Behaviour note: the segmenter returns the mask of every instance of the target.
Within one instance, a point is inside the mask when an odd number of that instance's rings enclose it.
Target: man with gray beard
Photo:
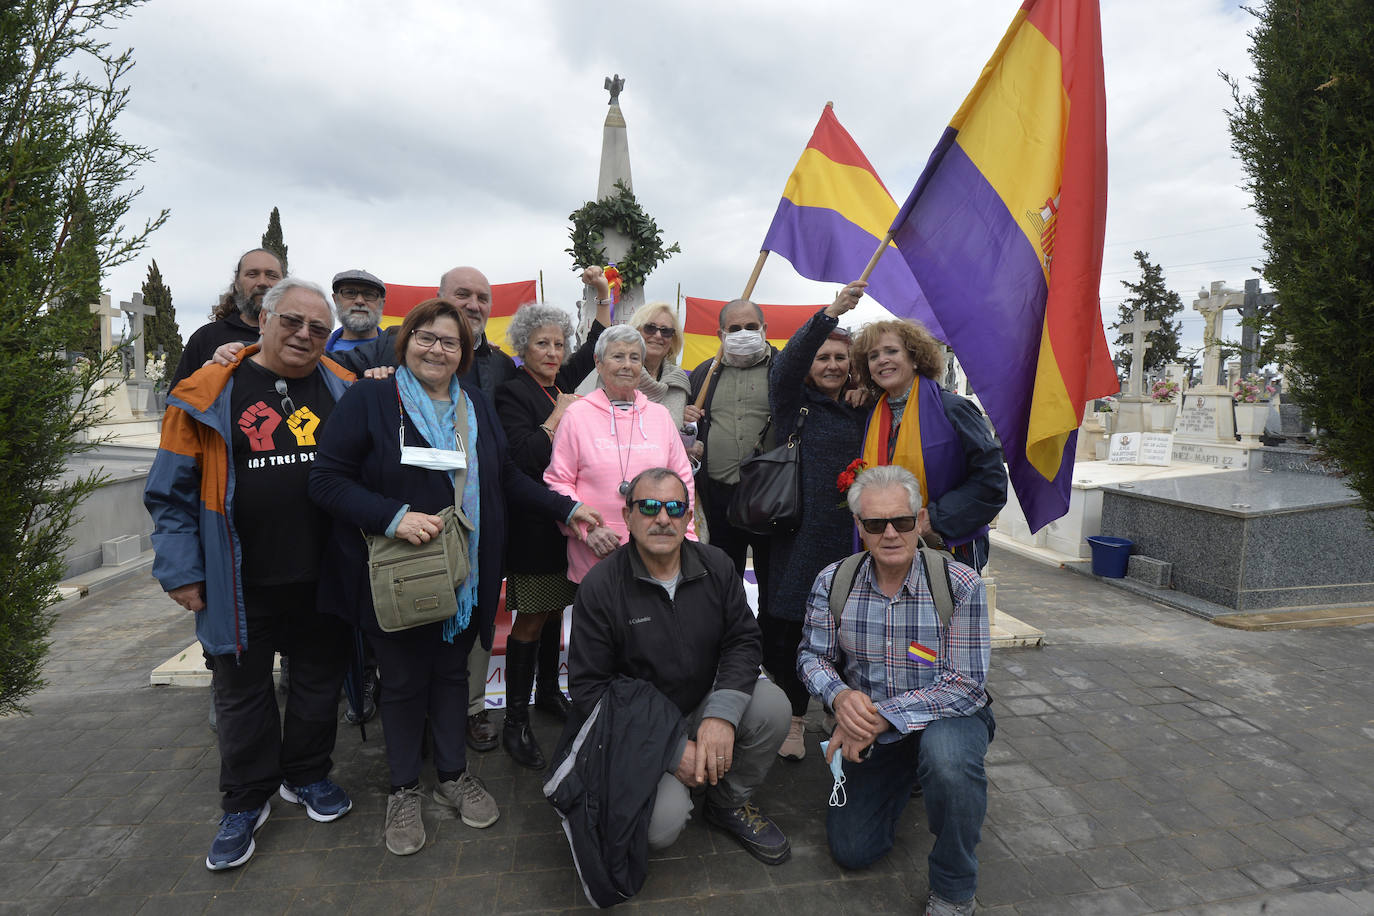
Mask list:
[[[334,353],[350,350],[362,344],[376,339],[385,304],[386,288],[382,281],[365,270],[353,269],[335,274],[332,283],[334,307],[341,326],[331,335],[326,345],[326,352]]]
[[[259,317],[263,296],[283,278],[284,272],[277,256],[265,249],[257,248],[244,253],[238,261],[231,284],[211,313],[211,321],[195,331],[190,337],[169,383],[169,391],[211,359],[218,347],[228,342],[255,343],[259,337]]]

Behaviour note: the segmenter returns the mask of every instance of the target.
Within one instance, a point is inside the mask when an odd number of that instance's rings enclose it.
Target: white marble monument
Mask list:
[[[1192,306],[1207,321],[1204,333],[1204,355],[1201,383],[1188,389],[1181,399],[1180,408],[1175,420],[1173,458],[1174,462],[1192,462],[1223,468],[1243,468],[1248,466],[1248,450],[1240,447],[1235,439],[1235,428],[1230,389],[1219,383],[1221,371],[1221,318],[1225,309],[1239,309],[1244,303],[1243,291],[1227,289],[1224,281],[1214,281],[1209,288],[1201,290]]]
[[[1145,410],[1151,399],[1143,392],[1143,370],[1145,353],[1151,346],[1147,334],[1160,328],[1161,322],[1157,320],[1145,321],[1144,309],[1133,309],[1131,321],[1118,325],[1118,330],[1130,336],[1131,362],[1126,386],[1118,405],[1114,433],[1140,433],[1149,429]]]

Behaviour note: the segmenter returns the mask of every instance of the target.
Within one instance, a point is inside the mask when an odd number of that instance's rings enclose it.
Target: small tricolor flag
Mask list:
[[[489,343],[507,350],[506,331],[511,319],[521,304],[538,301],[536,280],[492,285],[492,308],[486,329],[486,335]],[[384,327],[398,326],[413,307],[437,295],[437,287],[388,284],[383,314],[380,325]]]
[[[912,661],[931,667],[935,667],[938,656],[938,653],[913,640],[908,647],[908,658]]]
[[[715,357],[719,351],[720,341],[718,335],[720,311],[727,301],[685,297],[685,315],[683,321],[683,347],[680,364],[683,369],[689,371]],[[760,304],[759,308],[763,313],[769,343],[781,350],[793,334],[824,306],[820,305],[776,305]]]

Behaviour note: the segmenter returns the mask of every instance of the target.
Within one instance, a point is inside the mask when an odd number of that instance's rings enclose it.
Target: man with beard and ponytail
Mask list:
[[[212,312],[210,322],[197,329],[190,337],[169,383],[169,391],[211,359],[218,347],[229,342],[254,343],[259,339],[259,316],[264,295],[283,278],[284,272],[278,257],[266,249],[258,248],[244,253],[237,262],[232,283]]]
[[[335,274],[332,283],[334,305],[340,324],[326,343],[326,352],[333,353],[344,352],[377,339],[379,334],[379,325],[385,305],[386,287],[380,279],[365,270],[353,269]]]
[[[727,303],[720,312],[718,335],[722,343],[722,358],[701,363],[691,373],[689,403],[683,412],[684,422],[697,422],[700,466],[696,479],[698,497],[707,522],[707,541],[730,556],[741,577],[745,572],[747,552],[752,551],[761,611],[768,588],[769,539],[732,526],[726,514],[740,477],[740,464],[753,450],[769,418],[769,369],[776,350],[768,343],[763,313],[755,303],[741,298]],[[705,385],[707,389],[704,399],[697,397]]]

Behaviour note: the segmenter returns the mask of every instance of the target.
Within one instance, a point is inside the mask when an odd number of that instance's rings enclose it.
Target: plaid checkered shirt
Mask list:
[[[839,563],[830,564],[818,576],[809,595],[803,636],[798,655],[798,673],[812,694],[822,698],[832,710],[835,697],[848,686],[868,695],[896,731],[884,732],[877,740],[884,744],[923,728],[935,719],[970,715],[988,702],[985,686],[990,659],[990,641],[985,589],[981,578],[970,568],[954,561],[947,566],[956,606],[948,627],[942,630],[918,555],[895,597],[889,598],[875,586],[871,556],[860,563],[838,629],[829,607],[829,594]],[[933,668],[909,658],[908,646],[914,641],[939,652]]]

